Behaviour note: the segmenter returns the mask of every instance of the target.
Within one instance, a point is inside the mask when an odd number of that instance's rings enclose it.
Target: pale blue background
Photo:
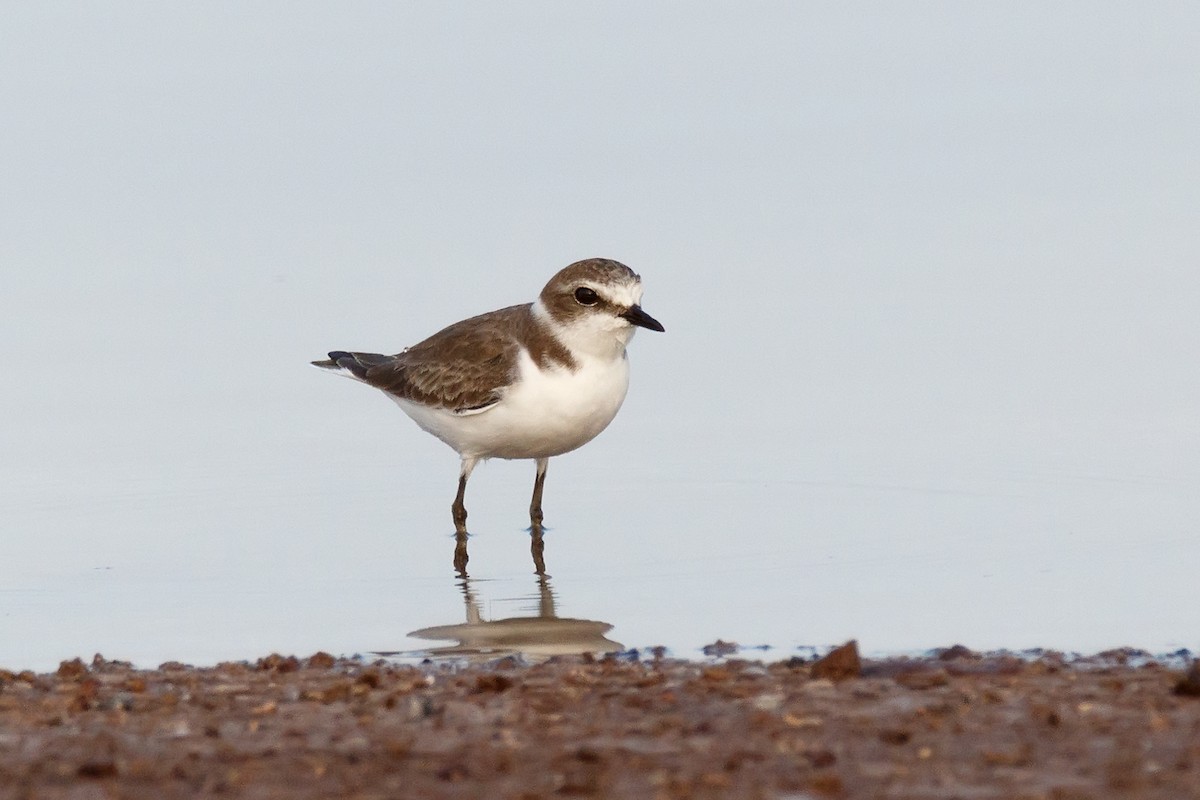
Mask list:
[[[632,391],[617,422],[589,447],[552,462],[547,487],[547,557],[560,614],[609,621],[624,645],[666,644],[682,656],[717,638],[775,645],[774,656],[855,637],[872,653],[937,646],[1173,649],[1198,646],[1194,581],[1200,557],[1200,7],[1193,3],[473,3],[0,3],[0,329],[6,376],[0,383],[0,667],[42,667],[94,651],[146,663],[416,647],[407,630],[462,621],[462,600],[449,566],[456,457],[377,394],[305,367],[330,348],[397,350],[464,316],[532,298],[555,269],[584,256],[614,256],[644,274],[647,308],[669,331],[634,339]],[[536,591],[523,530],[533,465],[492,461],[471,482],[472,570],[486,617],[528,613]]]

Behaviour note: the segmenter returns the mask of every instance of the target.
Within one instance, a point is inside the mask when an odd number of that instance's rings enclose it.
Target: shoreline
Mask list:
[[[47,797],[400,797],[739,797],[760,798],[877,797],[1179,798],[1193,796],[1200,785],[1200,666],[1162,663],[1130,649],[1073,661],[1052,653],[1029,659],[952,647],[925,658],[862,659],[852,642],[820,658],[765,662],[733,656],[707,661],[649,657],[556,656],[530,665],[510,657],[483,664],[448,663],[398,664],[384,660],[280,656],[199,668],[170,662],[150,670],[103,659],[67,661],[52,673],[0,671],[0,795]]]

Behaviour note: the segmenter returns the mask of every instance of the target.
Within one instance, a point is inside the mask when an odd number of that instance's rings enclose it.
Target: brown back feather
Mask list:
[[[386,362],[369,368],[363,380],[369,384],[395,395],[424,405],[458,411],[476,409],[497,402],[513,378],[520,336],[527,341],[532,359],[543,367],[560,366],[575,370],[576,365],[568,350],[536,321],[531,312],[531,303],[494,311],[456,323],[391,358]]]

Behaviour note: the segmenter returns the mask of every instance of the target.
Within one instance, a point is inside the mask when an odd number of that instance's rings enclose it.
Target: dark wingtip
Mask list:
[[[359,379],[365,379],[369,371],[373,368],[393,362],[398,357],[372,353],[365,353],[341,351],[330,351],[328,360],[310,362],[314,365],[326,369],[347,371]]]
[[[338,362],[342,358],[347,357],[353,360],[353,356],[349,353],[345,351],[333,351],[328,353],[329,358],[326,360],[313,361],[309,362],[314,366],[326,369],[338,369],[344,367]]]
[[[359,357],[365,354],[357,354],[345,351],[330,351],[328,360],[311,362],[316,366],[323,368],[337,370],[346,370],[360,379],[366,376],[369,363],[365,365]]]

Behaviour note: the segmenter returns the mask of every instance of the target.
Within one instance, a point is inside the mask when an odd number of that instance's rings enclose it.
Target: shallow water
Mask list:
[[[963,642],[974,647],[1049,647],[1090,651],[1123,644],[1164,651],[1190,646],[1195,535],[1182,524],[1193,502],[1181,484],[1144,476],[884,474],[819,478],[818,456],[796,457],[790,470],[750,474],[746,461],[705,457],[641,386],[611,431],[578,453],[552,461],[546,492],[545,580],[537,576],[525,516],[533,464],[490,461],[474,475],[468,496],[472,530],[466,586],[454,568],[455,542],[448,508],[456,478],[456,458],[366,388],[291,366],[294,405],[321,408],[330,395],[344,408],[330,415],[352,425],[297,426],[293,437],[243,431],[223,442],[204,440],[203,418],[187,420],[168,455],[130,464],[128,446],[94,449],[92,460],[34,479],[5,481],[8,540],[1,638],[5,665],[51,667],[61,658],[97,652],[147,665],[170,659],[201,663],[280,652],[406,652],[440,644],[409,635],[418,629],[469,622],[553,616],[611,625],[586,631],[631,648],[665,644],[675,655],[693,655],[716,638],[769,647],[767,657],[785,657],[801,646],[831,644],[856,636],[868,651],[908,650]],[[651,432],[656,424],[692,450],[694,462],[656,454]],[[88,420],[76,419],[75,441],[88,438]],[[166,447],[163,430],[141,444]],[[63,434],[69,418],[43,419]]]
[[[1197,107],[1195,25],[1106,10],[1037,10],[1037,26],[967,8],[933,14],[803,12],[787,3],[753,16],[701,12],[683,29],[666,9],[443,14],[434,7],[370,7],[299,17],[218,4],[146,17],[137,5],[61,19],[50,5],[15,8],[5,26],[4,192],[0,194],[0,326],[9,364],[0,387],[0,666],[46,668],[73,656],[204,663],[282,652],[407,652],[438,645],[409,632],[484,621],[554,616],[626,647],[664,646],[685,657],[720,637],[778,656],[855,637],[867,653],[952,645],[1093,651],[1123,644],[1158,651],[1196,646],[1195,564],[1200,563],[1200,369]],[[526,515],[534,465],[491,461],[471,478],[469,583],[455,574],[451,513],[458,459],[373,391],[306,366],[332,348],[396,351],[467,315],[531,299],[554,270],[577,258],[604,255],[624,260],[646,278],[645,308],[668,329],[631,342],[632,391],[612,427],[583,449],[551,461],[546,489],[545,582],[534,573]]]

